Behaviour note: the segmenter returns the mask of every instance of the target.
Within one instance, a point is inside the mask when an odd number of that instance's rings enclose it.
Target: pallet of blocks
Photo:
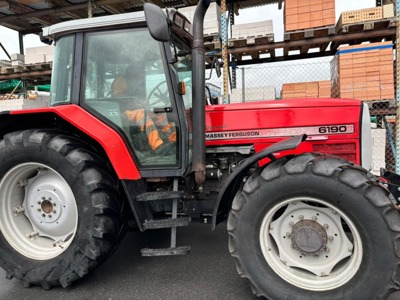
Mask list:
[[[208,9],[204,18],[204,25],[203,32],[204,30],[204,35],[208,36],[211,35],[217,35],[219,36],[221,31],[220,28],[220,21],[221,11],[219,6],[215,3],[211,3],[209,8]],[[182,13],[191,23],[193,20],[194,15],[196,7],[196,6],[189,6],[185,7],[179,8],[179,12]]]
[[[364,30],[371,30],[375,28],[387,27],[383,21],[388,20],[394,17],[394,8],[393,4],[387,4],[382,6],[376,7],[343,12],[340,16],[336,25],[336,33],[344,33],[358,30],[358,27],[362,26]],[[356,30],[352,30],[352,28],[356,28]]]
[[[335,0],[285,0],[284,17],[285,40],[292,40],[320,36],[329,35],[334,33],[334,26],[336,22],[335,13]],[[303,33],[296,31],[303,31],[309,29],[314,29]]]
[[[281,99],[287,99],[310,98],[331,98],[331,83],[328,79],[324,81],[303,82],[293,83],[284,83],[282,86],[281,95]]]
[[[232,25],[232,35],[229,40],[229,44],[235,47],[244,47],[250,45],[256,45],[272,43],[274,42],[273,24],[272,20],[268,20],[264,21],[242,24],[236,24]]]
[[[390,100],[394,99],[394,78],[393,55],[393,46],[392,42],[383,42],[379,43],[374,43],[351,46],[340,47],[335,57],[331,63],[332,80],[333,84],[332,89],[332,93],[333,97],[366,100]]]

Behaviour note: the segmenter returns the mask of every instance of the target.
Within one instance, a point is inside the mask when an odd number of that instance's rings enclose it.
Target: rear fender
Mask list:
[[[217,224],[226,219],[226,216],[230,209],[233,199],[240,187],[244,177],[248,174],[248,172],[253,165],[262,159],[268,157],[272,158],[274,153],[286,150],[296,149],[299,145],[302,142],[306,139],[307,135],[300,135],[274,144],[255,154],[248,158],[232,173],[224,184],[219,194],[214,208],[212,220],[212,229],[214,230]]]
[[[60,106],[26,110],[17,110],[9,112],[0,112],[0,140],[6,134],[10,132],[28,129],[42,128],[66,130],[71,133],[87,138],[89,143],[93,145],[97,145],[99,149],[105,152],[105,157],[111,164],[119,179],[128,180],[139,180],[141,176],[129,150],[121,136],[118,132],[99,120],[95,117],[81,108],[75,105],[60,105]]]

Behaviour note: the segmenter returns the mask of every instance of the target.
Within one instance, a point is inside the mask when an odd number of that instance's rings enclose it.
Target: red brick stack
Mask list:
[[[330,81],[315,81],[313,82],[286,83],[282,85],[281,98],[282,99],[307,98],[331,98],[331,85]]]
[[[285,26],[285,32],[301,30],[312,28],[317,28],[335,25],[336,21],[335,14],[335,0],[285,0],[284,20]]]
[[[374,43],[343,47],[340,48],[333,62],[333,81],[332,94],[334,97],[367,100],[385,100],[394,98],[394,79],[393,56],[393,46],[392,42],[383,42],[381,43]]]
[[[318,97],[321,98],[331,98],[331,81],[329,80],[325,80],[327,81],[319,81],[319,93]]]

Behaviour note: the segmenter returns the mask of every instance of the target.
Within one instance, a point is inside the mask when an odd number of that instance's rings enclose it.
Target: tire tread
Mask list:
[[[245,183],[247,189],[239,190],[232,203],[232,209],[229,214],[228,221],[229,251],[235,260],[239,275],[249,281],[252,290],[255,295],[264,297],[268,299],[268,295],[258,286],[247,272],[243,265],[241,258],[237,249],[239,244],[236,225],[238,217],[246,204],[246,197],[244,194],[250,194],[255,191],[249,187],[256,187],[263,183],[258,182],[256,183],[250,181],[259,181],[268,182],[285,175],[290,174],[300,174],[305,173],[309,168],[314,175],[329,177],[335,176],[344,184],[352,189],[362,188],[366,197],[379,212],[385,221],[389,230],[391,230],[393,243],[396,250],[396,256],[400,258],[400,215],[397,210],[393,209],[395,202],[389,191],[372,175],[370,175],[363,169],[335,156],[321,155],[313,153],[307,153],[288,159],[282,158],[267,165],[261,172],[261,176],[248,178],[250,182]],[[387,299],[391,293],[400,289],[400,264],[393,268],[393,274],[392,278],[382,290],[380,294],[380,299]],[[382,197],[376,197],[375,193],[380,193]]]
[[[0,144],[0,149],[9,146],[17,148],[23,143],[24,145],[46,147],[67,159],[73,168],[78,168],[79,172],[83,178],[84,184],[89,190],[90,199],[89,200],[94,212],[94,227],[90,234],[90,238],[80,253],[75,254],[73,260],[64,270],[57,280],[53,279],[51,274],[46,275],[40,280],[30,279],[38,276],[29,276],[29,272],[25,273],[7,272],[8,278],[16,277],[22,280],[24,286],[29,287],[36,285],[40,285],[45,289],[49,289],[54,286],[60,285],[65,288],[88,273],[105,260],[115,247],[117,242],[120,238],[118,235],[122,233],[123,221],[121,217],[121,208],[117,201],[112,201],[111,198],[118,199],[117,181],[110,175],[112,171],[108,169],[106,165],[94,151],[88,145],[74,137],[68,135],[64,132],[53,130],[46,130],[38,129],[36,130],[27,130],[6,134],[3,141]],[[75,180],[83,180],[78,178]]]

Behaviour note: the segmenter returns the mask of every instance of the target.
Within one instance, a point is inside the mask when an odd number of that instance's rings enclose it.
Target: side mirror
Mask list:
[[[218,56],[214,56],[211,64],[209,76],[210,77],[204,79],[207,80],[211,79],[212,75],[212,71],[215,67],[216,74],[218,78],[221,76],[221,70],[218,58],[216,57]]]
[[[218,60],[216,60],[215,67],[216,73],[218,78],[222,77],[221,76],[221,70],[220,65]]]
[[[166,15],[161,8],[153,4],[149,3],[144,3],[144,10],[146,22],[151,36],[156,40],[162,42],[167,42],[170,37],[170,30],[169,21]]]
[[[43,36],[43,32],[40,32],[39,35],[39,37],[42,43],[44,43],[48,45],[51,45],[53,42],[54,41],[48,38]]]

